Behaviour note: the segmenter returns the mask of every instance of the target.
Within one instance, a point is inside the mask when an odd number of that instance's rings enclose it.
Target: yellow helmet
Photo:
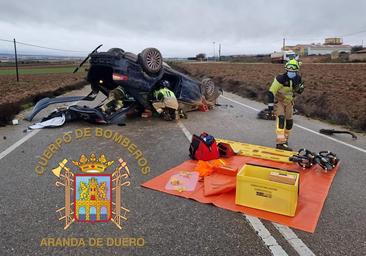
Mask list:
[[[300,67],[300,63],[294,59],[292,59],[288,61],[285,65],[285,70],[290,71],[296,72],[299,71]]]

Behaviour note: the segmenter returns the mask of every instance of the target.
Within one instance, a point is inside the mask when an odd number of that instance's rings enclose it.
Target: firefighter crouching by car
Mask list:
[[[178,110],[179,106],[178,102],[175,96],[174,92],[169,89],[170,85],[169,81],[164,80],[160,82],[160,87],[158,90],[154,91],[154,95],[155,100],[152,104],[157,113],[161,116],[164,120],[169,121],[180,118],[179,117]]]
[[[106,114],[109,115],[115,112],[123,107],[123,103],[122,99],[124,98],[125,94],[122,88],[118,87],[117,88],[109,92],[109,95],[107,100],[106,103],[101,106],[101,110]]]
[[[268,93],[268,111],[273,112],[274,105],[275,99],[277,100],[276,107],[276,132],[277,136],[276,141],[276,148],[279,149],[292,151],[292,149],[288,146],[288,142],[290,133],[293,126],[293,110],[295,93],[301,94],[304,89],[304,85],[301,77],[298,73],[300,68],[299,62],[294,59],[292,59],[285,64],[286,73],[277,76],[270,87]]]

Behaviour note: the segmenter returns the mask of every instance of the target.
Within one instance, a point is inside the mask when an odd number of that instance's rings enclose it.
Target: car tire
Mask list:
[[[157,74],[161,71],[163,62],[163,59],[161,54],[160,51],[155,48],[145,48],[139,55],[139,61],[146,73],[154,75]]]
[[[216,100],[219,96],[219,90],[217,86],[216,87],[213,80],[209,78],[206,78],[202,80],[201,85],[201,90],[202,94],[205,98],[205,100],[212,104],[215,104]]]

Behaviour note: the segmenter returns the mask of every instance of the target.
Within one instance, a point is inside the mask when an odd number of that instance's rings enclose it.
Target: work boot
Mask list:
[[[279,144],[276,144],[276,148],[282,150],[292,151],[292,148],[289,147],[287,143],[283,143]]]
[[[161,115],[162,119],[166,121],[172,121],[173,119],[168,109],[164,109],[164,110]]]
[[[180,118],[182,118],[187,119],[187,114],[181,109],[180,108],[179,113]]]
[[[143,113],[141,115],[142,118],[150,118],[152,115],[152,111],[148,109],[145,109]]]

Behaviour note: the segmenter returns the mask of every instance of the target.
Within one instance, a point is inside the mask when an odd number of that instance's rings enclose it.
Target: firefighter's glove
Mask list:
[[[298,94],[302,94],[304,90],[304,82],[301,82],[301,83],[297,85],[294,87],[294,91]]]

